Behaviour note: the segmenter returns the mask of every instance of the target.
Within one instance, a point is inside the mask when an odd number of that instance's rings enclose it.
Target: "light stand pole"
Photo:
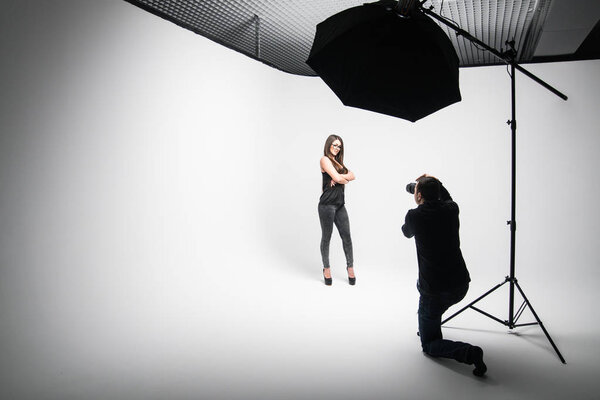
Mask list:
[[[505,281],[497,285],[449,317],[442,321],[442,325],[464,311],[470,308],[506,326],[511,330],[518,327],[533,325],[539,325],[558,356],[562,363],[567,363],[557,347],[520,286],[516,277],[515,268],[516,220],[515,212],[516,208],[516,131],[517,127],[516,118],[516,99],[515,74],[517,69],[566,101],[568,97],[563,94],[517,64],[515,60],[516,54],[514,47],[514,41],[506,42],[511,50],[501,53],[475,38],[455,24],[436,14],[430,10],[423,7],[424,0],[417,7],[420,11],[453,29],[457,35],[462,36],[489,51],[497,57],[510,65],[511,73],[511,118],[508,122],[511,128],[511,220],[506,222],[510,227],[511,236],[510,259],[510,275],[505,277]],[[474,306],[478,302],[505,284],[509,283],[509,312],[508,320],[502,320]],[[530,309],[537,322],[516,324],[526,307]],[[524,301],[515,313],[514,304],[515,287],[523,297]]]

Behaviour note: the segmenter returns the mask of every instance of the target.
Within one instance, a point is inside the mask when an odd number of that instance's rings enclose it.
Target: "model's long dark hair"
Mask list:
[[[330,135],[327,139],[325,143],[324,150],[324,155],[331,160],[333,165],[338,173],[343,174],[347,173],[348,171],[343,162],[344,154],[344,146],[343,141],[341,137],[337,135]],[[333,155],[330,150],[332,144],[335,140],[339,140],[341,145],[340,151],[338,152],[337,157]]]

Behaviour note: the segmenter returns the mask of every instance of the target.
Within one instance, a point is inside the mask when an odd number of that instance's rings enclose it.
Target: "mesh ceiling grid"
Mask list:
[[[514,39],[516,48],[521,49],[524,44],[528,30],[534,16],[536,0],[501,0],[484,2],[478,1],[454,1],[430,0],[426,5],[431,4],[440,15],[449,19],[478,39],[497,50],[506,49],[505,41]],[[442,28],[450,38],[461,61],[461,66],[468,66],[494,64],[502,63],[494,55],[489,52],[479,48],[468,40],[462,37],[458,37],[451,28],[441,24]],[[525,59],[521,51],[519,60]]]
[[[304,75],[315,75],[314,71],[305,63],[311,48],[317,24],[327,17],[350,7],[363,4],[365,0],[348,0],[328,1],[312,0],[308,1],[274,0],[234,1],[214,0],[125,0],[225,46],[259,60],[271,66],[293,74]]]
[[[366,0],[306,0],[302,1],[282,0],[242,0],[238,1],[216,0],[125,0],[135,5],[221,44],[286,72],[299,75],[315,75],[314,71],[305,63],[311,48],[317,24],[330,16],[348,8],[364,4]],[[549,3],[551,0],[428,0],[424,5],[434,7],[433,11],[453,21],[476,38],[496,49],[506,48],[505,41],[515,39],[517,50],[529,45],[532,54],[535,46],[527,41],[539,39],[539,32],[531,32],[533,25],[541,29],[540,16],[541,3]],[[451,40],[458,54],[461,66],[488,65],[503,63],[490,53],[478,48],[466,39],[457,36],[454,31],[443,24],[439,23]],[[519,52],[519,61],[530,55]]]
[[[520,56],[520,60],[530,61],[534,56],[535,52],[543,31],[543,27],[551,5],[552,0],[539,0],[536,4],[533,17],[525,37],[523,40],[523,44],[520,48],[521,51]]]

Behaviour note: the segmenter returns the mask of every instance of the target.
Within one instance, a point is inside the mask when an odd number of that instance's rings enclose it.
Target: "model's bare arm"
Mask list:
[[[320,161],[321,169],[329,174],[333,181],[333,182],[341,184],[347,184],[349,181],[336,171],[331,160],[327,156],[323,156]]]
[[[354,173],[352,171],[348,170],[349,171],[345,174],[340,175],[348,181],[352,181],[356,179]]]

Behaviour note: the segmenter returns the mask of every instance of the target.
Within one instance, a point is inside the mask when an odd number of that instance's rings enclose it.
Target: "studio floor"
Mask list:
[[[12,299],[29,297],[18,313],[8,314],[9,329],[4,328],[2,398],[21,399],[375,399],[597,399],[600,346],[596,327],[586,331],[568,323],[570,315],[552,303],[539,305],[536,310],[568,362],[563,366],[538,326],[520,328],[513,331],[469,309],[443,328],[445,337],[470,342],[483,347],[489,371],[485,379],[472,376],[471,367],[448,360],[432,359],[422,354],[416,334],[417,293],[414,284],[414,266],[377,265],[357,267],[358,285],[349,287],[343,268],[333,268],[333,286],[324,286],[318,269],[273,259],[261,264],[225,264],[225,268],[201,268],[193,265],[165,268],[158,263],[138,269],[106,268],[103,272],[70,269],[72,277],[56,276],[52,285],[41,285],[18,271],[6,275],[18,287],[38,290],[26,297],[4,291]],[[508,287],[479,304],[501,318],[507,317]],[[480,294],[489,282],[474,282],[465,302]],[[534,307],[536,297],[527,292]],[[520,322],[530,317],[527,311]],[[238,258],[233,251],[230,260]]]

